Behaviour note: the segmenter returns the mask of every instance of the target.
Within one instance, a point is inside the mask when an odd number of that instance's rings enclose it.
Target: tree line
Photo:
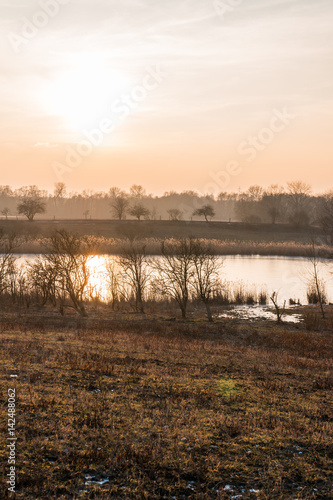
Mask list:
[[[37,217],[49,219],[77,219],[156,220],[169,220],[173,221],[190,220],[203,220],[238,221],[246,223],[278,223],[291,224],[295,226],[322,225],[327,234],[333,235],[333,189],[321,195],[314,195],[309,185],[300,181],[293,181],[284,186],[272,185],[265,189],[259,185],[250,186],[246,191],[234,193],[221,193],[215,197],[211,195],[201,195],[193,191],[175,192],[167,192],[162,196],[149,195],[141,185],[133,185],[128,192],[117,187],[112,187],[106,192],[83,191],[82,193],[68,193],[65,183],[56,183],[52,194],[35,186],[27,186],[13,191],[9,186],[0,186],[0,212],[3,218],[25,217],[31,222]]]

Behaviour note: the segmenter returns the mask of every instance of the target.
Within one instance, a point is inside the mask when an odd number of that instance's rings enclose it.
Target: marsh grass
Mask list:
[[[12,370],[17,374],[17,495],[18,499],[72,498],[107,499],[229,499],[238,495],[246,499],[329,499],[333,484],[333,464],[332,365],[333,337],[331,332],[308,332],[297,327],[260,322],[254,324],[226,321],[209,324],[199,321],[171,323],[162,319],[132,315],[114,316],[110,319],[99,316],[79,321],[75,318],[56,319],[35,311],[28,317],[9,314],[0,316],[1,426],[5,430],[6,414],[5,400]],[[0,497],[6,498],[6,466],[1,469]],[[6,464],[6,448],[1,446],[1,463]]]
[[[311,251],[311,244],[305,242],[285,240],[279,241],[271,241],[265,237],[258,241],[254,241],[247,239],[240,233],[239,238],[233,239],[224,237],[222,240],[211,238],[198,238],[198,241],[206,242],[209,241],[212,251],[217,255],[250,255],[273,256],[304,257],[308,257]],[[96,254],[103,255],[119,255],[123,246],[123,241],[118,238],[113,238],[101,236],[90,236],[91,243],[95,245]],[[18,251],[21,253],[34,254],[38,254],[43,252],[48,242],[48,237],[27,236],[21,239],[21,243]],[[161,249],[161,241],[166,241],[170,246],[178,240],[174,238],[146,237],[143,235],[147,254],[154,255],[160,255]],[[321,245],[317,250],[319,258],[332,258],[332,247],[325,245]]]

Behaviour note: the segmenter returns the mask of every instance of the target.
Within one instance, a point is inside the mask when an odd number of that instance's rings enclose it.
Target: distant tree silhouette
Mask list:
[[[261,186],[257,185],[253,185],[249,187],[246,193],[247,196],[252,200],[257,202],[261,200],[263,196],[264,192],[264,190]]]
[[[308,225],[310,221],[310,217],[309,214],[311,189],[310,185],[307,184],[301,181],[295,181],[287,183],[288,189],[289,198],[290,206],[290,213],[289,218],[290,222],[296,225]]]
[[[123,191],[118,188],[112,188],[110,191],[111,196],[111,200],[110,205],[112,214],[119,220],[122,220],[126,218],[126,214],[129,206],[129,202],[127,194]]]
[[[54,198],[57,200],[64,198],[66,195],[67,190],[66,187],[65,183],[61,182],[57,182],[54,186]]]
[[[193,216],[203,216],[207,222],[212,218],[215,216],[215,212],[212,206],[208,204],[200,208],[195,210],[193,213]]]
[[[319,219],[321,226],[326,238],[328,243],[331,245],[333,244],[333,190],[327,193],[323,196],[319,210]]]
[[[13,192],[12,188],[8,185],[3,185],[1,186],[0,187],[0,196],[4,196],[8,197],[13,196]]]
[[[45,213],[46,209],[46,203],[42,200],[43,192],[38,189],[37,186],[31,186],[27,188],[21,188],[22,197],[20,202],[17,207],[18,213],[27,217],[30,222],[32,222],[37,214]]]
[[[126,193],[118,187],[114,187],[116,186],[109,188],[109,196],[112,198],[116,198],[121,195],[123,195]]]
[[[178,221],[182,220],[183,216],[183,212],[181,210],[177,209],[169,209],[168,211],[167,209],[168,216],[169,214],[169,219],[173,221]]]
[[[5,215],[6,221],[8,218],[9,213],[10,215],[10,211],[8,207],[4,207],[6,208],[2,209],[1,213],[4,217]]]
[[[141,217],[146,217],[149,215],[149,211],[143,204],[138,202],[139,203],[135,203],[131,208],[130,207],[129,214],[138,219],[136,220],[141,220]]]
[[[271,185],[263,195],[261,201],[261,207],[263,212],[266,212],[272,224],[275,224],[281,215],[283,202],[283,195],[284,189],[276,185]]]
[[[130,195],[134,198],[142,199],[142,198],[146,196],[146,190],[140,185],[135,185],[135,184],[131,186],[130,191]]]

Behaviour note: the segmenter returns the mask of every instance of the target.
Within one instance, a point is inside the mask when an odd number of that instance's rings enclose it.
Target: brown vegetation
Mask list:
[[[17,498],[31,499],[60,498],[168,499],[175,498],[207,499],[254,498],[266,499],[329,499],[333,488],[332,421],[332,366],[333,338],[331,333],[308,333],[297,326],[282,326],[261,322],[248,323],[223,321],[213,324],[203,323],[198,319],[193,322],[170,322],[151,317],[99,314],[89,319],[61,318],[49,312],[44,316],[35,312],[20,319],[9,313],[0,317],[1,363],[1,428],[6,429],[5,398],[9,386],[15,384],[17,395]],[[6,466],[1,471],[1,497],[6,498]],[[2,464],[7,462],[5,446],[0,451]],[[12,372],[19,375],[15,382],[8,377]]]
[[[30,254],[42,252],[45,244],[56,230],[65,230],[82,238],[89,237],[94,241],[100,253],[109,254],[119,254],[125,239],[144,239],[147,253],[152,255],[160,253],[160,245],[162,240],[166,240],[171,243],[182,238],[191,237],[205,241],[209,240],[211,247],[217,255],[254,255],[307,257],[311,254],[312,246],[311,240],[316,234],[319,240],[320,233],[317,228],[312,228],[311,235],[308,230],[295,230],[288,226],[254,225],[248,224],[209,222],[162,221],[158,222],[144,221],[137,222],[121,221],[86,221],[36,222],[33,226],[27,222],[19,221],[0,221],[0,231],[9,234],[15,233],[20,239],[20,245],[16,252]],[[332,246],[322,242],[317,248],[317,257],[331,258],[333,253]]]

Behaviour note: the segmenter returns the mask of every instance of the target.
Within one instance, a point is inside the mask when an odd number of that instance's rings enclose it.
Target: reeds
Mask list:
[[[247,305],[251,306],[256,305],[267,305],[268,301],[268,292],[262,288],[258,289],[258,287],[254,284],[248,285],[241,281],[235,282],[228,282],[226,281],[222,283],[222,286],[218,293],[214,294],[213,303],[216,305]]]
[[[216,255],[249,255],[272,256],[308,257],[311,251],[311,244],[307,244],[287,241],[285,242],[263,242],[235,240],[227,240],[223,241],[215,240],[209,240],[210,247]],[[124,243],[124,239],[114,238],[106,238],[102,237],[91,237],[96,253],[100,255],[104,254],[115,255],[120,254]],[[45,246],[47,243],[47,238],[33,239],[35,238],[26,238],[22,240],[17,251],[22,254],[37,254],[45,252]],[[143,238],[147,254],[154,255],[159,255],[161,247],[161,240],[156,238]],[[333,254],[333,248],[327,245],[322,245],[317,248],[319,258],[332,258]],[[171,247],[177,240],[172,238],[165,240]],[[200,239],[199,241],[207,242],[207,240]]]

